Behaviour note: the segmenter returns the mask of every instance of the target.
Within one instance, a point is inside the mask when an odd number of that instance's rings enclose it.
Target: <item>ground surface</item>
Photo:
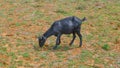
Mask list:
[[[0,0],[0,68],[120,68],[120,1],[118,0]],[[56,38],[53,36],[48,39],[45,45],[41,50],[38,45],[37,36],[41,36],[50,26],[55,20],[58,20],[68,16],[76,16],[80,18],[87,17],[87,21],[82,24],[82,28],[81,32],[83,36],[83,46],[80,48],[78,48],[79,42],[78,36],[76,39],[73,46],[70,47],[68,44],[69,44],[72,38],[72,35],[63,35],[62,38],[62,42],[60,46],[59,46],[57,50],[52,50],[53,45],[54,46]]]

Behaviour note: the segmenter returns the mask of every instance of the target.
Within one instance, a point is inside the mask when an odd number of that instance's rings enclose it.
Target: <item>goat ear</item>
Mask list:
[[[82,20],[83,21],[87,20],[85,16]]]
[[[41,39],[43,40],[44,38],[42,35]]]
[[[38,38],[41,40],[44,38],[42,36]]]

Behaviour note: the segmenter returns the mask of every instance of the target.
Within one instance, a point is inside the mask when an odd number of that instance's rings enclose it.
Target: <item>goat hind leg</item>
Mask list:
[[[80,40],[80,44],[79,47],[83,46],[82,45],[82,34],[81,36],[80,31],[78,31],[77,34],[78,35]]]

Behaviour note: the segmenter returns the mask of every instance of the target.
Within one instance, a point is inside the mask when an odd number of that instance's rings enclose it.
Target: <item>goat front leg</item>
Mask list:
[[[80,34],[80,30],[78,30],[77,32],[77,36],[78,35],[80,40],[80,44],[79,47],[83,46],[82,45],[82,35]]]
[[[56,44],[53,48],[54,49],[56,49],[60,43],[61,41],[60,40],[61,34],[59,34],[57,35]]]
[[[71,46],[73,43],[76,37],[75,32],[73,32],[73,38],[69,45]]]

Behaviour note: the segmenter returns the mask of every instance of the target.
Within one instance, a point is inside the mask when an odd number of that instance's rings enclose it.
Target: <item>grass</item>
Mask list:
[[[40,54],[40,58],[43,59],[47,59],[48,57],[47,58],[48,52],[44,52]]]
[[[103,59],[102,61],[101,58],[98,57],[94,59],[96,64],[98,64],[103,63]]]
[[[119,47],[120,41],[119,37],[120,33],[120,22],[119,24],[120,18],[120,12],[120,1],[116,0],[109,1],[105,0],[100,0],[98,1],[94,0],[88,1],[90,0],[64,0],[66,1],[59,0],[55,1],[55,0],[17,0],[19,1],[11,0],[1,0],[0,3],[0,56],[0,67],[3,68],[16,68],[20,67],[31,68],[61,68],[61,67],[66,68],[103,68],[101,67],[108,68],[113,68],[120,67],[119,59],[120,53],[120,45]],[[68,35],[62,36],[60,46],[56,49],[58,50],[52,50],[52,48],[55,44],[55,42],[56,38],[53,36],[48,39],[47,39],[46,43],[42,49],[38,45],[38,41],[36,36],[41,36],[50,26],[54,21],[64,18],[69,16],[76,16],[80,18],[86,17],[87,21],[82,24],[81,32],[83,37],[83,46],[80,48],[78,48],[79,44],[79,40],[78,35],[74,43],[71,47],[67,44],[69,44],[72,38],[72,35]]]
[[[107,50],[111,49],[109,48],[111,47],[107,44],[104,44],[102,47],[102,49]]]
[[[87,60],[92,58],[93,55],[92,52],[91,52],[87,50],[83,50],[81,53],[80,58],[81,62],[83,62],[87,61]]]
[[[55,54],[58,58],[63,59],[61,58],[65,58],[65,57],[62,52],[56,52]]]
[[[67,12],[61,9],[58,10],[54,12],[59,13],[64,15],[68,13]]]
[[[93,68],[85,65],[79,65],[79,68],[89,68],[87,67],[91,68]]]
[[[0,67],[3,67],[5,65],[2,63],[0,63]]]
[[[7,48],[5,47],[0,47],[0,53],[2,54],[6,54],[7,52]]]
[[[17,65],[20,66],[24,65],[23,64],[23,61],[17,61]]]
[[[73,60],[69,60],[68,66],[70,67],[68,68],[73,68],[75,66],[76,62]]]
[[[24,25],[28,24],[27,23],[26,21],[22,22],[16,22],[15,25],[16,27]]]
[[[30,57],[29,53],[23,53],[22,56],[26,58]]]

